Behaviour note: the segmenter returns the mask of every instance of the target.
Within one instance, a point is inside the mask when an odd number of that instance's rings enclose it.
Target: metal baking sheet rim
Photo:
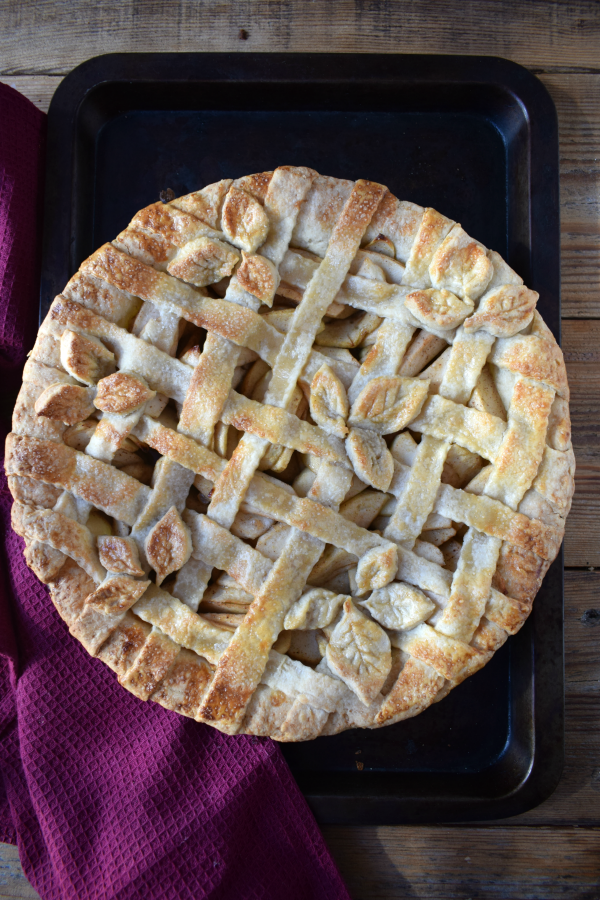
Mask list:
[[[139,91],[151,91],[153,84],[189,86],[210,81],[213,88],[242,82],[308,84],[370,88],[410,85],[412,93],[424,87],[463,92],[465,96],[500,90],[511,96],[521,109],[528,131],[529,173],[528,191],[530,284],[545,298],[552,330],[560,338],[559,206],[558,191],[558,128],[555,108],[545,88],[532,74],[514,62],[492,57],[401,55],[300,54],[151,54],[111,54],[87,60],[62,81],[50,105],[48,125],[47,171],[40,313],[44,317],[50,299],[63,287],[65,268],[77,268],[73,255],[74,204],[77,179],[75,146],[85,100],[111,83],[119,82]],[[532,666],[528,697],[531,730],[508,790],[490,790],[491,771],[467,775],[436,773],[361,773],[361,782],[327,778],[328,784],[297,772],[296,777],[319,822],[368,825],[479,821],[517,815],[538,805],[557,788],[564,762],[564,673],[562,617],[563,595],[562,551],[547,574],[538,598],[543,594],[545,615],[536,615],[536,607],[519,635],[509,640],[530,645]]]

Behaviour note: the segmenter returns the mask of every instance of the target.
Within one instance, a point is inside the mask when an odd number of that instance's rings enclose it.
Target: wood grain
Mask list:
[[[600,74],[587,75],[545,74],[539,76],[549,91],[556,105],[559,122],[561,215],[562,313],[564,317],[592,318],[600,316]]]
[[[571,512],[567,521],[565,540],[565,561],[567,566],[600,566],[600,321],[571,320],[563,320],[562,341],[571,393],[570,403],[574,446],[577,464],[576,475],[576,491]]]
[[[600,34],[600,5],[594,0],[533,0],[525,3],[520,0],[413,0],[409,3],[386,0],[371,3],[364,0],[245,0],[178,0],[165,5],[163,0],[122,0],[118,3],[90,4],[83,0],[69,2],[4,0],[0,38],[0,74],[64,74],[80,62],[98,54],[116,51],[253,51],[387,53],[414,52],[499,55],[539,69],[597,69]],[[247,40],[240,40],[240,28],[247,32]]]
[[[565,766],[559,786],[551,797],[535,809],[506,821],[507,825],[545,824],[600,826],[600,625],[587,625],[583,617],[588,610],[600,607],[600,572],[578,571],[565,571],[564,634],[565,638]]]
[[[47,112],[53,95],[62,79],[62,76],[27,75],[23,76],[6,76],[0,76],[0,82],[8,85],[21,93],[37,106],[42,112]]]
[[[323,830],[327,841],[346,881],[353,900],[398,900],[433,897],[437,900],[460,900],[488,898],[503,900],[554,900],[561,899],[598,900],[600,879],[600,830],[587,831],[581,828],[538,828],[400,826],[375,828],[329,827]]]

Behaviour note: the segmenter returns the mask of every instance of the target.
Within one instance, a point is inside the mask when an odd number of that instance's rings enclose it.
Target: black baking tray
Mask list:
[[[556,111],[546,90],[534,76],[513,62],[491,57],[392,55],[243,54],[111,54],[82,63],[60,85],[50,105],[41,305],[41,316],[80,264],[96,247],[118,234],[138,209],[158,199],[160,191],[169,188],[178,196],[218,180],[289,164],[310,166],[325,174],[352,179],[363,177],[385,183],[398,197],[431,206],[461,223],[467,232],[501,253],[540,296],[539,310],[558,339],[560,323],[558,144]],[[417,718],[375,731],[356,730],[304,744],[282,746],[289,764],[316,817],[323,823],[383,824],[480,820],[516,815],[542,802],[556,787],[563,767],[563,703],[562,560],[560,556],[549,570],[528,621],[485,668]]]

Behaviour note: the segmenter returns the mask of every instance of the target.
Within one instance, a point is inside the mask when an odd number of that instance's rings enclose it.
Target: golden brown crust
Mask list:
[[[135,581],[127,576],[114,576],[106,581],[86,598],[81,614],[70,627],[71,633],[80,640],[91,655],[96,655],[99,650],[130,608],[142,595],[150,583]]]
[[[172,205],[193,215],[211,228],[218,229],[220,221],[221,211],[224,199],[232,183],[231,179],[224,179],[219,182],[212,184],[201,190],[181,197],[173,201]]]
[[[225,200],[222,212],[222,227],[227,238],[236,246],[249,253],[253,253],[265,240],[269,229],[269,219],[260,203],[250,194],[233,185],[229,191]]]
[[[29,566],[34,572],[41,582],[48,584],[53,580],[63,567],[67,558],[63,552],[37,540],[26,540],[26,547],[24,553],[25,560]]]
[[[271,261],[259,255],[250,255],[243,252],[243,260],[236,273],[240,284],[246,291],[254,296],[259,300],[270,304],[278,284],[276,268]]]
[[[119,679],[120,683],[136,696],[143,700],[147,700],[160,686],[180,651],[179,645],[160,632],[153,629],[144,644],[133,665]]]
[[[8,480],[9,488],[14,499],[23,503],[33,506],[38,506],[44,508],[53,508],[61,493],[60,489],[49,484],[45,484],[33,478],[15,475],[9,475]]]
[[[490,360],[499,367],[525,376],[554,388],[562,398],[569,400],[569,392],[563,355],[552,334],[536,311],[533,317],[532,335],[513,337],[498,342]]]
[[[155,396],[155,392],[150,390],[143,379],[123,372],[118,372],[99,380],[97,387],[97,392],[93,405],[104,412],[121,414],[132,412],[138,409]]]
[[[136,543],[130,538],[105,535],[100,535],[97,540],[97,544],[100,562],[108,572],[119,574],[124,574],[142,577],[144,572],[140,565],[139,554]]]
[[[38,541],[60,551],[74,560],[98,583],[103,579],[104,571],[99,562],[89,530],[68,516],[56,511],[31,507],[15,501],[12,508],[11,523],[14,530],[23,537],[31,541]]]
[[[404,666],[393,688],[386,698],[376,718],[376,723],[380,725],[389,724],[409,715],[416,715],[430,704],[444,684],[444,677],[428,665],[416,658],[410,658]]]
[[[156,573],[156,584],[160,585],[168,575],[182,568],[190,557],[192,548],[189,528],[183,522],[176,507],[172,506],[165,514],[153,527],[146,538],[145,547],[146,556],[149,563]]]
[[[95,410],[89,390],[79,386],[58,383],[45,389],[36,401],[34,407],[37,415],[59,421],[67,425],[73,425],[81,422],[88,418]]]
[[[537,297],[500,258],[443,215],[400,200],[372,181],[348,182],[285,165],[275,171],[218,182],[190,195],[142,209],[116,240],[93,253],[51,306],[25,370],[5,456],[16,530],[25,537],[27,562],[50,589],[53,602],[75,637],[116,672],[121,684],[138,696],[226,731],[265,734],[282,741],[304,740],[354,727],[379,727],[417,714],[480,668],[525,621],[546,570],[558,551],[572,495],[574,470],[565,368],[561,352],[535,307]]]
[[[81,614],[86,599],[95,589],[95,583],[77,564],[74,560],[67,559],[51,581],[49,585],[52,599],[61,617],[69,627]]]
[[[204,236],[190,242],[167,266],[167,271],[172,275],[198,287],[202,287],[216,282],[223,278],[231,275],[234,268],[239,261],[239,255],[227,244],[221,241]]]
[[[93,385],[104,373],[106,369],[114,360],[113,354],[97,339],[66,330],[61,337],[61,362],[66,371],[73,377],[89,385]]]

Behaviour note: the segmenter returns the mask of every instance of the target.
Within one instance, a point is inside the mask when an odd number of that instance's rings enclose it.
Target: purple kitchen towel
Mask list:
[[[11,497],[2,471],[0,506],[4,528],[0,591],[0,839],[17,844],[25,873],[44,900],[110,900],[262,899],[267,900],[349,900],[349,896],[310,811],[277,746],[272,740],[243,736],[231,737],[126,693],[106,665],[88,656],[56,613],[46,589],[27,568],[22,555],[23,541],[10,530]],[[3,429],[20,382],[22,365],[36,334],[40,206],[45,116],[17,92],[0,83],[0,375],[3,380]]]

